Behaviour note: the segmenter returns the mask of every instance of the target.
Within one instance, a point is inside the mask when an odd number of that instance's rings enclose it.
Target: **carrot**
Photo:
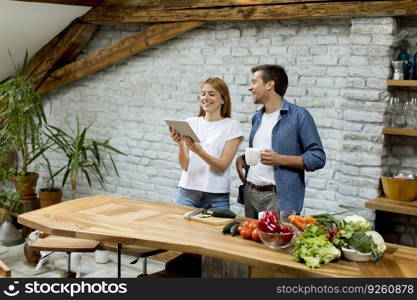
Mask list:
[[[296,217],[292,218],[291,224],[292,224],[298,228],[302,230],[303,230],[306,224],[303,221],[302,216],[300,219],[300,216],[294,216]]]
[[[316,224],[318,223],[317,220],[313,217],[309,215],[305,217],[306,224],[307,223]]]
[[[290,215],[289,217],[288,215],[288,220],[292,223],[293,220],[295,219],[296,215]]]

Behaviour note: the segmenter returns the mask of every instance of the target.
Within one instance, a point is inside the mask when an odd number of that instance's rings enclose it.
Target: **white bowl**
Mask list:
[[[368,261],[372,260],[372,253],[363,253],[353,249],[343,248],[342,246],[342,251],[344,256],[347,260],[354,261]]]

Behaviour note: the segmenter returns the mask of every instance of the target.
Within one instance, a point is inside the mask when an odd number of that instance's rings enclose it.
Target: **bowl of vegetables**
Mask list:
[[[298,232],[298,229],[294,226],[288,223],[280,223],[276,213],[273,211],[267,211],[263,216],[258,222],[258,228],[259,236],[261,240],[264,244],[270,248],[275,249],[281,249],[289,247],[292,243]]]

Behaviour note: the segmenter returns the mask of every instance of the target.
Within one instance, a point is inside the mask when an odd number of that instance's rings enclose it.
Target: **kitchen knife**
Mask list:
[[[185,216],[184,218],[188,220],[192,219],[190,218],[197,215],[203,212],[203,210],[208,209],[211,207],[211,204],[206,205],[205,207],[199,208],[193,211],[186,215]]]

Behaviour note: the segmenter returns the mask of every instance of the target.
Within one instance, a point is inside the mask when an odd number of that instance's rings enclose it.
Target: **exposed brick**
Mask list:
[[[316,172],[308,172],[306,206],[312,211],[340,211],[343,204],[357,208],[362,215],[372,218],[372,212],[364,208],[364,203],[377,194],[380,171],[386,165],[413,165],[413,146],[395,142],[397,150],[404,152],[410,160],[397,156],[382,154],[383,139],[380,131],[383,125],[387,94],[386,80],[391,72],[390,63],[393,53],[391,37],[397,25],[393,18],[357,18],[346,20],[306,20],[273,22],[211,23],[157,46],[50,94],[53,109],[59,113],[56,117],[47,116],[52,124],[60,124],[66,115],[79,115],[83,122],[95,117],[98,121],[92,135],[98,137],[112,137],[111,142],[128,153],[129,157],[115,156],[116,162],[122,167],[120,180],[110,174],[109,193],[168,203],[172,203],[181,171],[177,161],[177,145],[170,139],[163,120],[167,118],[181,119],[196,115],[199,107],[199,90],[201,82],[209,77],[218,76],[227,81],[233,100],[232,117],[241,121],[245,138],[238,151],[241,155],[248,143],[252,115],[256,110],[247,88],[251,77],[250,66],[266,63],[280,63],[288,70],[290,84],[286,96],[290,101],[306,107],[314,117],[327,155],[326,167]],[[102,26],[82,54],[86,55],[141,28]],[[235,204],[239,181],[232,161],[232,209],[242,212],[242,206]],[[81,179],[80,197],[92,193]],[[53,164],[59,166],[63,158],[56,157]],[[408,36],[413,39],[417,32],[410,29]],[[137,180],[132,180],[135,174],[140,175]],[[69,185],[63,194],[68,196]]]

